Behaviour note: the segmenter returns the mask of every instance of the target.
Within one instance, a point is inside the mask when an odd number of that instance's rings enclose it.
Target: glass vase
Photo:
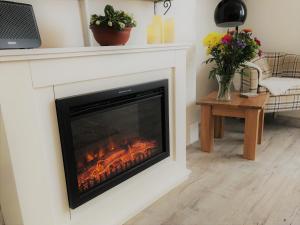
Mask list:
[[[218,91],[217,100],[222,101],[230,101],[231,99],[231,88],[233,80],[234,75],[230,76],[224,75],[223,76],[219,75],[216,75],[216,80],[217,78],[219,90]]]

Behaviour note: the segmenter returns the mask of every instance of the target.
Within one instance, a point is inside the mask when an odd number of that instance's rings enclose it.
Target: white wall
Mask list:
[[[279,51],[291,53],[300,54],[300,46],[299,42],[300,38],[300,23],[299,25],[300,17],[299,11],[300,9],[300,1],[298,0],[245,0],[248,8],[248,17],[245,26],[250,27],[254,30],[255,34],[262,40],[263,48],[264,51]],[[300,117],[300,111],[296,112],[290,113],[285,113],[283,115]]]
[[[83,42],[82,29],[80,17],[79,2],[78,0],[13,0],[16,2],[21,2],[25,3],[32,4],[35,12],[36,17],[42,40],[42,47],[45,48],[77,47],[83,46]]]
[[[188,68],[194,68],[196,72],[195,76],[189,76],[187,80],[188,86],[187,108],[188,122],[188,143],[190,144],[196,142],[198,139],[198,131],[200,119],[200,111],[198,106],[196,106],[196,100],[203,96],[207,95],[211,91],[215,88],[215,81],[208,79],[208,67],[203,63],[207,58],[206,51],[202,44],[202,41],[207,34],[214,31],[222,31],[218,28],[217,28],[214,22],[214,10],[220,0],[197,0],[195,8],[195,16],[194,29],[196,33],[195,45],[194,52],[194,57],[189,59],[192,61],[188,62],[195,66],[191,66]]]
[[[245,26],[251,27],[254,31],[257,36],[262,40],[263,45],[263,49],[267,51],[280,51],[287,52],[296,53],[300,54],[300,47],[299,43],[300,37],[300,24],[299,26],[300,16],[299,12],[300,8],[300,0],[284,0],[286,1],[278,0],[245,0],[248,8],[248,17]]]

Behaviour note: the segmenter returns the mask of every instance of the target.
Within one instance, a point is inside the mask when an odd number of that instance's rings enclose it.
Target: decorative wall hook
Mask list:
[[[164,15],[166,15],[170,9],[172,5],[171,0],[158,0],[154,1],[154,12],[155,16],[157,12],[156,6],[157,8],[157,3],[162,2],[163,2],[163,6],[166,10],[165,9]]]

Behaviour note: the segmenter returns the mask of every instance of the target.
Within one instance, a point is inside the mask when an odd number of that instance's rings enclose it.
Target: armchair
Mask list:
[[[253,92],[257,93],[266,92],[270,92],[270,90],[262,84],[266,81],[274,80],[275,77],[277,81],[277,85],[281,83],[282,80],[282,85],[286,84],[286,81],[293,85],[290,88],[279,94],[270,93],[270,97],[265,109],[265,112],[270,113],[286,111],[300,110],[300,55],[296,55],[281,53],[264,53],[262,57],[257,58],[252,61],[256,66],[257,68],[252,67],[246,68],[244,72],[247,74],[242,77],[241,86],[241,92]]]

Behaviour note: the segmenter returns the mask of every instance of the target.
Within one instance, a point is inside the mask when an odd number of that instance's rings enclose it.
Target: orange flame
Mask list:
[[[79,172],[77,177],[78,183],[78,187],[80,192],[87,190],[100,183],[140,163],[146,160],[151,157],[154,149],[158,147],[156,141],[150,141],[139,139],[137,139],[130,144],[125,145],[125,146],[117,144],[110,139],[106,148],[100,148],[97,153],[87,152],[85,156],[85,162],[87,163],[79,162],[77,164],[77,168],[84,172]]]

